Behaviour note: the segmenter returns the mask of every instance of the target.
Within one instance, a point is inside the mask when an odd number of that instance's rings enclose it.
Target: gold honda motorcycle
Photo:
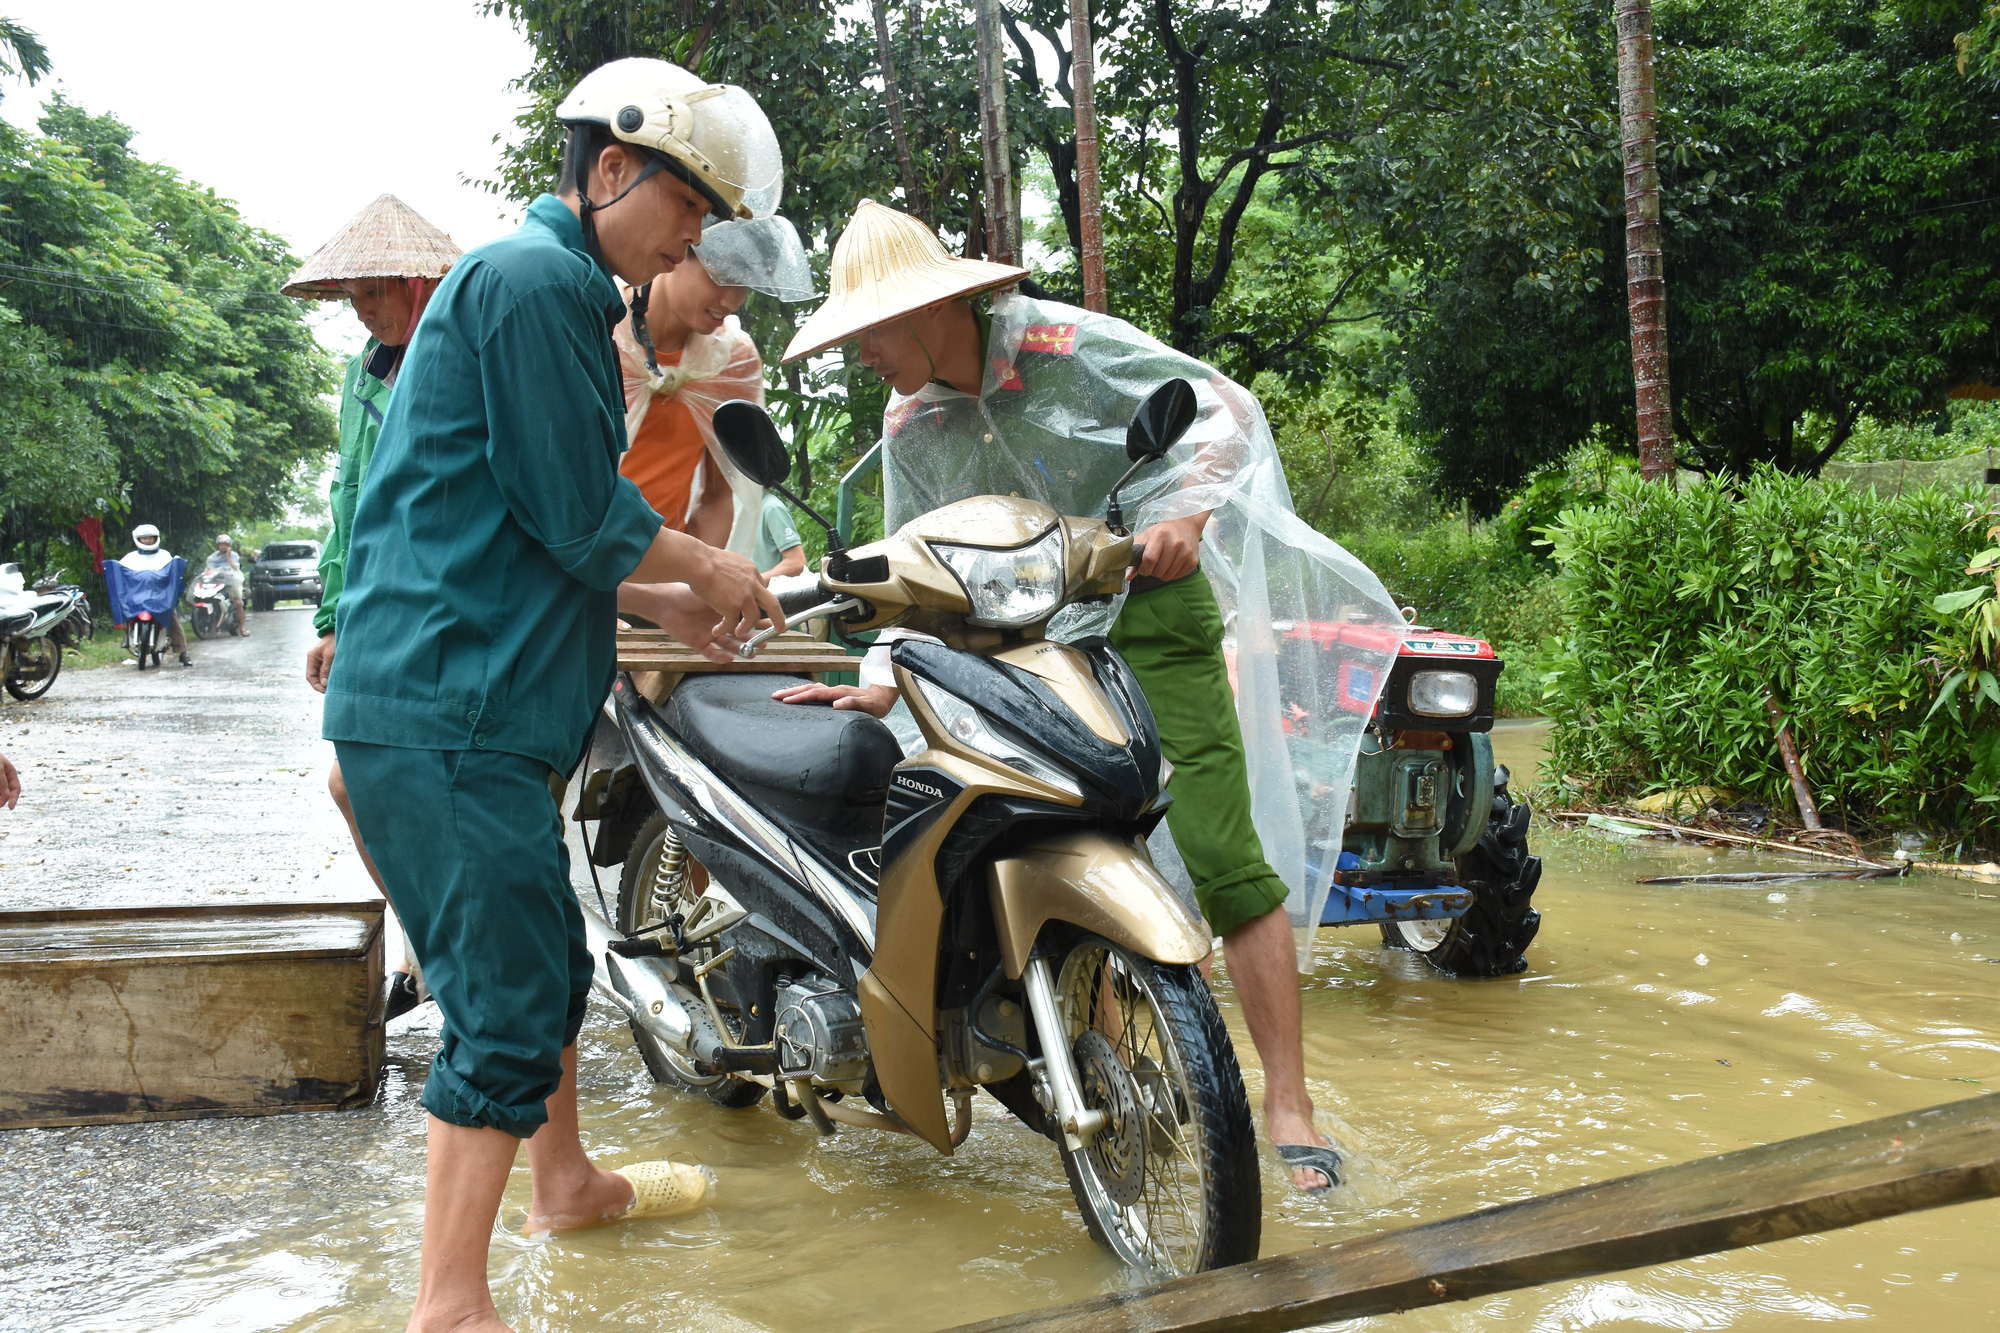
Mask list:
[[[926,744],[909,758],[885,724],[862,712],[774,702],[771,674],[688,674],[655,699],[621,676],[585,760],[577,818],[600,820],[592,861],[624,865],[614,921],[587,912],[600,990],[629,1017],[638,1047],[656,1079],[733,1109],[762,1101],[827,1135],[847,1127],[913,1134],[948,1155],[965,1144],[980,1089],[1053,1142],[1090,1234],[1147,1276],[1190,1274],[1256,1257],[1261,1201],[1251,1112],[1231,1043],[1197,965],[1211,950],[1208,929],[1154,868],[1144,841],[1171,801],[1155,720],[1129,667],[1106,641],[1051,642],[1044,630],[1064,606],[1113,598],[1135,558],[1113,490],[1110,521],[1064,516],[1034,500],[980,496],[940,508],[867,547],[842,550],[830,524],[784,489],[792,468],[776,428],[758,406],[737,401],[717,410],[716,433],[738,468],[827,527],[832,548],[817,575],[771,582],[793,623],[826,616],[850,633],[899,626],[931,637],[894,643],[894,674]],[[1143,404],[1128,433],[1129,478],[1184,433],[1195,411],[1191,386],[1172,380]]]

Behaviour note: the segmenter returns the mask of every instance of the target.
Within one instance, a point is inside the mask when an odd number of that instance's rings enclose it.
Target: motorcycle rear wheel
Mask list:
[[[4,683],[5,690],[17,700],[27,702],[41,698],[51,689],[60,671],[62,657],[61,650],[47,638],[32,641],[38,646],[39,656],[28,671],[24,671],[21,655],[16,652],[13,667]]]
[[[1529,904],[1541,874],[1541,859],[1529,854],[1526,841],[1533,811],[1526,800],[1515,801],[1504,785],[1497,788],[1485,831],[1471,850],[1456,860],[1460,884],[1474,893],[1473,905],[1456,920],[1388,923],[1381,927],[1385,945],[1417,953],[1442,972],[1461,977],[1498,977],[1527,970],[1526,952],[1539,929],[1540,913]]]
[[[754,1105],[766,1091],[761,1084],[729,1075],[700,1075],[683,1054],[673,1051],[634,1022],[630,1026],[640,1054],[654,1080],[688,1092],[704,1095],[725,1108],[738,1109]],[[666,919],[666,914],[652,910],[652,890],[669,823],[661,812],[655,811],[637,832],[620,877],[616,925],[626,935]],[[686,879],[682,897],[671,909],[686,915],[696,899],[686,891]],[[741,1040],[741,1031],[730,1032],[731,1040]]]
[[[1072,943],[1058,970],[1056,991],[1066,1018],[1086,1107],[1107,1112],[1107,1125],[1081,1153],[1061,1152],[1070,1186],[1091,1235],[1129,1265],[1164,1279],[1255,1259],[1261,1238],[1261,1191],[1251,1110],[1230,1039],[1213,999],[1196,967],[1156,963],[1093,935]]]

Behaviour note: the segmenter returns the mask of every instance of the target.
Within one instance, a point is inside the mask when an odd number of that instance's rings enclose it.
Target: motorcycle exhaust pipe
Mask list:
[[[597,912],[580,904],[585,924],[588,947],[596,965],[592,986],[640,1027],[679,1053],[689,1053],[693,1025],[688,1013],[665,981],[645,962],[622,958],[611,950],[611,944],[621,938]]]

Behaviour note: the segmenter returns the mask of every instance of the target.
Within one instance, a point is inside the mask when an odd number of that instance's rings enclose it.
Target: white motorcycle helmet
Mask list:
[[[668,169],[707,197],[718,219],[767,217],[775,211],[782,191],[782,159],[775,134],[756,100],[740,87],[708,83],[689,70],[662,59],[632,57],[609,62],[584,77],[557,108],[557,119],[571,131],[567,149],[576,165],[579,195],[586,215],[618,201],[591,201],[587,194],[588,170],[581,161],[589,146],[588,125],[601,127],[617,140],[647,149],[652,160],[620,198],[655,171]]]
[[[148,523],[136,526],[132,531],[132,538],[136,547],[142,550],[151,550],[157,547],[160,541],[159,529],[154,525]]]

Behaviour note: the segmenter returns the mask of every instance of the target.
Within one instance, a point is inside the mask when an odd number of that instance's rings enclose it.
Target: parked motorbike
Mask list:
[[[52,688],[61,668],[63,650],[91,630],[87,599],[80,588],[45,579],[28,591],[18,564],[0,564],[0,683],[16,700],[29,701],[41,698]]]
[[[198,638],[205,640],[223,633],[240,634],[242,629],[242,613],[238,604],[228,599],[225,580],[219,572],[205,570],[196,574],[187,594],[192,610],[190,624]]]
[[[600,990],[629,1017],[639,1050],[657,1080],[739,1109],[770,1095],[777,1112],[829,1134],[844,1126],[911,1133],[948,1155],[967,1141],[975,1091],[983,1088],[1054,1143],[1088,1231],[1127,1263],[1155,1277],[1203,1271],[1256,1256],[1262,1205],[1250,1108],[1230,1039],[1197,966],[1210,950],[1209,932],[1152,865],[1144,841],[1171,801],[1155,720],[1131,670],[1106,641],[1048,642],[1045,627],[1066,604],[1107,600],[1119,592],[1136,552],[1121,522],[1063,516],[1041,502],[988,495],[948,505],[861,549],[845,550],[826,521],[782,488],[791,470],[775,428],[759,407],[736,401],[717,410],[716,433],[738,467],[828,528],[831,549],[818,575],[771,582],[793,623],[829,616],[851,632],[902,625],[942,641],[902,640],[892,649],[896,678],[929,747],[908,760],[887,726],[862,712],[773,702],[771,674],[689,673],[657,700],[619,678],[585,762],[577,818],[600,820],[592,862],[623,865],[614,922],[586,913]],[[1165,453],[1193,419],[1194,392],[1176,380],[1144,403],[1128,434],[1129,477]],[[811,487],[801,450],[800,491]]]

